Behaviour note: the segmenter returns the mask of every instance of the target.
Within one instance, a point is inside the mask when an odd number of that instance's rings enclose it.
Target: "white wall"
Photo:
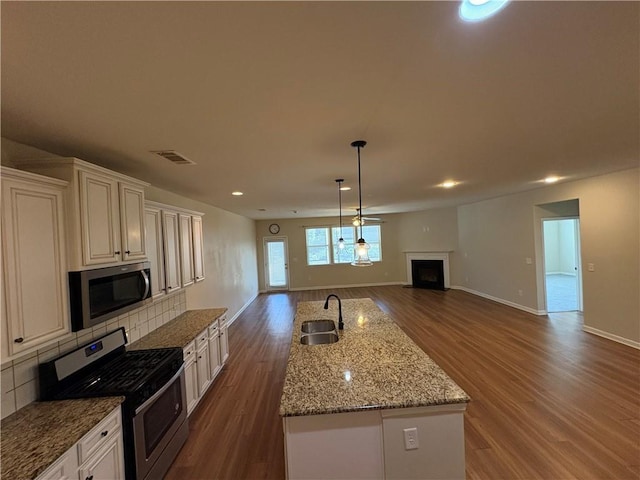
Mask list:
[[[575,244],[576,240],[574,219],[561,219],[559,220],[548,220],[543,222],[544,238],[544,252],[545,272],[548,274],[556,274],[575,275],[577,263]]]

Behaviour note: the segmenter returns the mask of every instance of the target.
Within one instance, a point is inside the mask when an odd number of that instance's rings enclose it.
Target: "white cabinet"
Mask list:
[[[220,328],[219,326],[220,334],[220,352],[221,364],[224,365],[229,357],[228,330],[228,325],[226,320],[226,316],[222,316],[220,320]]]
[[[209,350],[210,370],[212,382],[222,368],[222,364],[220,354],[219,325],[218,319],[209,327]]]
[[[144,219],[144,188],[149,184],[75,158],[53,158],[51,159],[17,160],[19,168],[68,181],[69,185],[66,195],[68,226],[68,246],[69,270],[81,270],[97,266],[106,266],[124,262],[138,261],[146,258]]]
[[[171,293],[181,288],[180,265],[180,249],[178,219],[178,213],[164,210],[162,212],[163,235],[164,235],[163,241],[166,283],[167,293]]]
[[[106,442],[103,448],[98,451],[79,468],[79,479],[92,480],[105,480],[124,479],[123,458],[123,446],[121,436],[114,436]]]
[[[5,314],[2,319],[2,361],[52,342],[69,333],[67,267],[65,245],[65,219],[64,196],[66,182],[2,167],[2,256]]]
[[[120,206],[120,220],[122,239],[122,257],[124,261],[135,260],[142,260],[147,258],[146,249],[146,239],[144,225],[144,189],[133,185],[119,182]]]
[[[161,210],[155,207],[147,206],[145,209],[145,221],[146,243],[147,254],[150,264],[152,295],[155,298],[164,295],[166,290],[164,260],[164,253]]]
[[[210,357],[209,342],[208,329],[205,329],[196,339],[197,356],[196,361],[197,367],[198,389],[198,395],[202,397],[211,383],[212,379],[210,369]]]
[[[222,367],[220,352],[221,352],[218,320],[215,320],[212,324],[203,330],[188,346],[183,349],[185,367],[187,407],[187,412],[189,416],[193,410],[209,388],[220,371]]]
[[[205,276],[204,263],[204,253],[203,230],[202,216],[198,215],[193,215],[191,221],[192,219],[193,247],[194,271],[195,281],[198,282],[204,280]]]
[[[120,405],[88,433],[75,445],[43,472],[36,480],[90,479],[95,480],[124,480],[125,476],[121,413]]]
[[[151,201],[145,201],[145,217],[147,237],[147,250],[148,258],[151,263],[152,283],[152,289],[154,297],[167,293],[172,293],[183,287],[191,285],[204,279],[203,233],[202,228],[202,213],[183,209],[173,206]]]
[[[178,214],[179,228],[180,250],[181,278],[181,285],[185,287],[193,284],[195,280],[194,269],[193,246],[193,232],[191,219],[190,215],[180,213]]]
[[[78,459],[76,446],[74,445],[71,449],[66,452],[40,475],[37,478],[37,480],[76,480],[78,477]]]
[[[185,383],[187,403],[187,413],[189,416],[199,401],[198,386],[198,380],[196,358],[195,341],[194,341],[184,348],[183,352],[185,368]]]

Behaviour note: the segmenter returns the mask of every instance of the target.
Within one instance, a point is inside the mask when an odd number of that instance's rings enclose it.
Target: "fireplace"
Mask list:
[[[443,260],[411,260],[412,285],[416,288],[423,288],[430,289],[445,290],[444,265]]]

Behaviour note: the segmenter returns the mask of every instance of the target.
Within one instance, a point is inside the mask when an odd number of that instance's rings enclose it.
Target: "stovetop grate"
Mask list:
[[[165,362],[176,354],[174,349],[156,349],[154,350],[142,350],[130,351],[116,358],[99,369],[91,372],[64,391],[64,396],[80,397],[102,395],[124,395],[135,391],[148,380],[159,367]]]

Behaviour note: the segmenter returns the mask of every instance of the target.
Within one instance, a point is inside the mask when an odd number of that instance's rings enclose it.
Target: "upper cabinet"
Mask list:
[[[147,255],[151,265],[151,282],[152,296],[155,298],[165,294],[165,279],[164,256],[162,220],[161,210],[155,207],[147,206],[145,208],[146,245]]]
[[[191,215],[179,213],[179,220],[181,262],[181,274],[182,286],[185,287],[194,283],[195,279],[194,271],[193,242],[193,233]]]
[[[188,210],[173,206],[150,201],[145,201],[147,244],[148,258],[151,263],[152,287],[155,296],[170,293],[204,279],[203,230],[202,213]]]
[[[146,259],[144,189],[148,184],[75,158],[54,158],[54,159],[20,160],[19,168],[70,182],[67,194],[69,239],[68,244],[69,270],[80,270]]]
[[[204,251],[203,228],[202,217],[199,215],[193,215],[191,218],[192,223],[193,243],[194,274],[195,278],[195,282],[203,281],[205,277],[204,262]]]
[[[6,360],[57,340],[70,332],[67,301],[68,295],[65,241],[65,206],[64,195],[67,182],[2,167],[2,274],[4,287],[2,325],[2,360]]]

